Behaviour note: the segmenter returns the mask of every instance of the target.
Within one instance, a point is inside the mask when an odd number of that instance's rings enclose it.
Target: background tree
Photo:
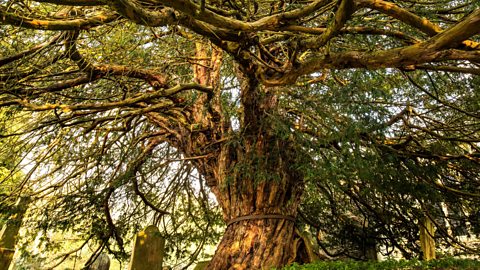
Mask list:
[[[318,168],[312,172],[312,181],[304,195],[304,201],[301,207],[302,219],[315,228],[315,232],[323,236],[319,244],[331,255],[339,255],[364,259],[369,246],[373,243],[386,248],[385,255],[396,250],[408,259],[421,253],[417,242],[419,221],[425,215],[433,219],[437,228],[437,243],[440,247],[463,246],[456,252],[473,251],[474,245],[457,243],[459,237],[478,232],[477,180],[479,172],[474,153],[473,162],[462,159],[458,156],[477,152],[467,145],[469,120],[475,127],[470,134],[476,133],[477,119],[464,116],[468,111],[459,112],[458,109],[478,104],[475,84],[479,77],[444,77],[446,73],[406,73],[402,72],[386,74],[377,70],[374,77],[351,73],[350,77],[360,76],[353,88],[342,86],[343,93],[336,89],[326,96],[329,100],[322,103],[341,103],[345,112],[352,115],[347,124],[329,141],[335,146],[321,152]],[[451,95],[437,100],[428,100],[432,95],[426,89],[430,87],[438,96]],[[405,109],[392,116],[390,109],[400,103]],[[434,129],[440,133],[447,132],[449,138],[438,140]],[[394,144],[395,136],[403,137],[406,143]],[[468,193],[464,187],[471,184],[472,189]],[[317,178],[326,178],[330,181],[319,182]],[[414,77],[417,82],[410,84],[409,79]],[[441,102],[448,99],[455,103]],[[419,82],[426,84],[420,88]],[[397,92],[391,89],[402,89]],[[323,119],[330,117],[326,114]]]
[[[478,107],[478,81],[480,54],[478,42],[480,11],[476,2],[460,1],[431,2],[366,0],[262,1],[96,1],[0,1],[2,57],[0,61],[1,106],[32,111],[32,119],[16,132],[31,140],[31,159],[35,164],[24,185],[36,190],[31,194],[47,203],[38,207],[41,228],[72,228],[75,224],[115,254],[123,254],[124,234],[141,220],[156,219],[176,225],[176,220],[185,220],[208,232],[219,221],[208,205],[207,187],[214,194],[228,225],[209,267],[213,269],[255,269],[286,264],[296,259],[295,221],[299,208],[327,219],[315,224],[325,225],[348,216],[356,216],[368,221],[374,238],[389,239],[388,243],[408,254],[415,252],[413,221],[426,213],[434,218],[445,216],[439,202],[447,204],[460,222],[479,223],[472,216],[478,209]],[[323,203],[323,215],[308,210],[317,201]]]

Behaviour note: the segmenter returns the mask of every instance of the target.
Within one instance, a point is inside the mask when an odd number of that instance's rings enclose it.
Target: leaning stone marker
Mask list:
[[[165,242],[164,238],[160,234],[158,228],[155,226],[151,225],[139,232],[135,237],[129,269],[132,270],[162,270],[162,265],[164,253],[164,248]]]
[[[210,261],[202,261],[198,262],[194,269],[195,270],[202,270],[206,269],[207,266]]]
[[[107,254],[103,253],[97,257],[90,267],[89,270],[109,270],[110,268],[110,260]]]
[[[16,212],[10,216],[8,221],[3,227],[0,232],[0,270],[8,269],[13,258],[15,251],[15,246],[17,239],[18,233],[20,229],[22,222],[23,217],[27,209],[27,207],[30,201],[29,197],[21,197],[16,204]]]
[[[430,218],[426,217],[421,221],[420,228],[420,243],[423,254],[423,259],[427,261],[431,260],[436,258],[435,249],[435,240],[434,238],[435,228],[434,224]]]
[[[8,269],[11,262],[12,261],[15,250],[13,249],[9,249],[0,247],[0,269],[4,270]]]

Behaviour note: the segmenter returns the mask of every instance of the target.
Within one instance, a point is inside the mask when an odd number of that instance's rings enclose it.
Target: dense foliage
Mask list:
[[[286,270],[328,270],[398,270],[402,269],[407,270],[420,270],[424,269],[441,270],[472,270],[480,268],[480,264],[477,260],[469,259],[445,258],[443,259],[428,261],[408,260],[410,261],[402,260],[398,261],[394,260],[390,260],[381,262],[367,262],[349,261],[321,262],[305,265],[292,265],[282,268]]]
[[[479,167],[476,162],[455,158],[448,153],[463,155],[476,152],[467,141],[477,133],[478,121],[443,104],[425,102],[429,93],[426,89],[433,87],[438,95],[450,95],[450,99],[464,106],[478,106],[478,77],[462,76],[446,79],[442,73],[408,73],[389,71],[390,72],[354,73],[350,76],[357,77],[351,88],[341,87],[346,94],[337,94],[341,89],[334,89],[322,104],[342,103],[343,113],[332,117],[345,117],[344,123],[335,125],[336,130],[331,131],[329,144],[336,145],[322,151],[314,168],[308,171],[310,180],[301,209],[305,222],[313,227],[316,235],[325,235],[323,246],[327,253],[346,256],[359,259],[365,258],[365,250],[369,244],[381,243],[385,247],[384,254],[398,250],[407,258],[418,256],[421,252],[416,242],[421,219],[425,215],[432,217],[437,224],[437,242],[448,247],[456,242],[455,237],[463,235],[478,234],[480,217],[477,199]],[[332,118],[331,113],[321,112],[324,108],[316,109],[323,121]],[[424,85],[408,85],[408,78],[423,81]],[[434,129],[442,133],[445,140],[436,140],[439,136]],[[393,104],[399,101],[403,102],[404,109]],[[469,121],[473,121],[472,130],[468,131]],[[392,117],[392,110],[398,113]]]

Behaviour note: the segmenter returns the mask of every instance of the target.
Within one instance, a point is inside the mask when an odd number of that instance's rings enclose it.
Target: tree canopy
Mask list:
[[[8,111],[10,129],[2,129],[2,139],[18,138],[17,147],[6,149],[23,155],[12,169],[25,171],[25,177],[8,196],[28,195],[39,200],[31,207],[30,225],[40,230],[72,230],[120,257],[125,255],[125,237],[146,223],[160,224],[172,258],[183,266],[193,261],[200,251],[184,254],[191,243],[214,243],[219,236],[215,229],[227,222],[228,226],[210,265],[212,269],[252,269],[301,261],[294,227],[310,228],[325,253],[364,259],[365,240],[384,245],[387,253],[396,248],[407,258],[420,253],[417,240],[419,219],[432,218],[443,245],[454,245],[466,252],[477,252],[476,247],[463,244],[457,236],[480,232],[480,131],[480,5],[477,1],[365,0],[260,1],[256,0],[152,0],[4,1],[0,2],[0,106]]]

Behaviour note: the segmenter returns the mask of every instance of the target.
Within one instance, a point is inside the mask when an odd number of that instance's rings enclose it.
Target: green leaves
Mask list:
[[[443,259],[428,261],[429,262],[414,260],[390,260],[379,262],[373,262],[343,261],[319,262],[303,265],[293,265],[282,268],[284,270],[398,270],[402,269],[405,270],[421,270],[425,269],[439,270],[443,269],[456,270],[472,270],[480,268],[480,262],[473,259],[461,259],[448,257]]]

